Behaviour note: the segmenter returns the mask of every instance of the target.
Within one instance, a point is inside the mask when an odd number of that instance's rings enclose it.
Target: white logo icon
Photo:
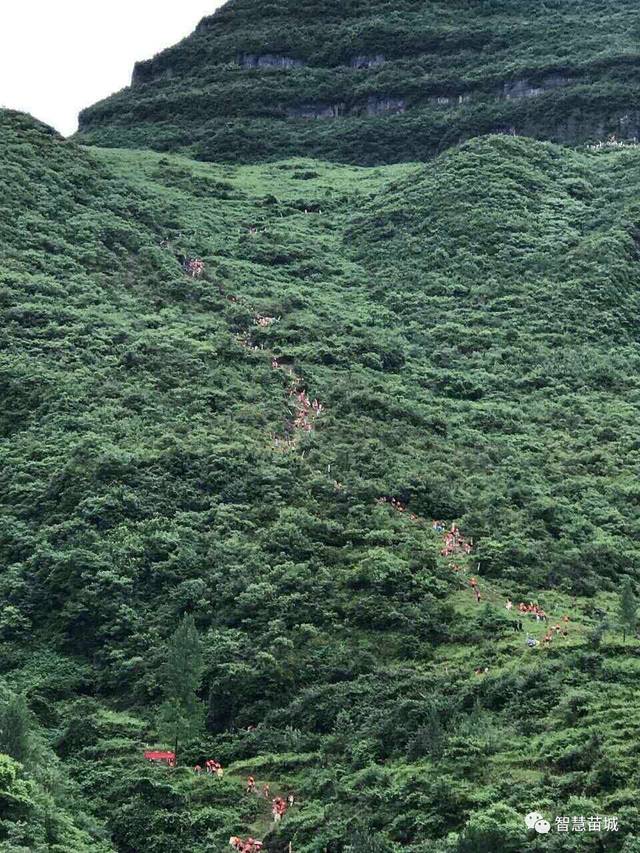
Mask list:
[[[540,822],[544,822],[544,817],[541,813],[537,812],[530,812],[525,818],[525,823],[528,829],[532,829]]]
[[[547,820],[541,819],[534,824],[534,828],[536,832],[541,834],[545,834],[550,832],[551,825]]]

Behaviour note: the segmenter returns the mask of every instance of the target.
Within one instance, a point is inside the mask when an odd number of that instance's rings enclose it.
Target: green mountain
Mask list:
[[[627,140],[640,136],[638,49],[640,21],[634,0],[476,0],[269,0],[233,0],[200,24],[193,35],[153,59],[136,65],[131,87],[84,111],[80,117],[80,139],[94,144],[181,152],[199,159],[247,163],[301,155],[365,165],[425,159],[470,137],[504,131],[568,144],[603,139],[612,134]]]
[[[553,136],[540,108],[564,117],[569,96],[589,127],[609,133],[621,67],[632,73],[633,8],[628,2],[574,4],[355,2],[260,3],[238,0],[203,22],[193,37],[135,70],[135,87],[84,113],[80,137],[69,142],[28,116],[0,111],[0,662],[0,848],[9,853],[200,853],[230,850],[229,837],[261,839],[265,853],[477,853],[640,851],[640,700],[636,594],[640,565],[640,350],[638,339],[640,252],[640,146],[616,141],[571,147],[506,133],[487,134],[491,110],[528,110],[542,122],[532,135]],[[340,84],[352,104],[372,85],[421,78],[446,74],[460,81],[517,80],[582,68],[583,81],[527,97],[472,101],[442,112],[461,124],[446,141],[436,133],[435,108],[417,103],[398,115],[339,115],[328,121],[256,114],[290,93],[292,105]],[[176,750],[176,768],[145,761],[145,750]],[[295,796],[282,821],[271,820],[271,798]],[[235,103],[236,117],[201,109],[196,87],[209,104]],[[533,811],[551,823],[548,835],[524,823]],[[224,776],[194,771],[211,758],[223,764]],[[407,138],[409,121],[435,142]],[[546,621],[517,609],[534,602]]]

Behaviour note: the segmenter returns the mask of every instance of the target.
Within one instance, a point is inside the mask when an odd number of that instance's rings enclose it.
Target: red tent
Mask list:
[[[175,764],[175,759],[176,757],[174,752],[166,751],[145,751],[144,754],[146,760],[164,762],[171,766]]]

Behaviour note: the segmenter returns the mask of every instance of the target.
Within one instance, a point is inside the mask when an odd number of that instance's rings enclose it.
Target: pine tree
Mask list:
[[[186,614],[170,640],[164,674],[164,700],[158,713],[158,725],[160,734],[173,744],[177,762],[179,744],[198,735],[202,731],[204,716],[204,705],[196,696],[202,682],[203,660],[199,635],[192,616]]]
[[[626,642],[626,636],[627,630],[632,634],[636,631],[637,621],[638,602],[634,591],[632,579],[626,576],[621,588],[618,609],[619,618],[623,631],[623,641]]]

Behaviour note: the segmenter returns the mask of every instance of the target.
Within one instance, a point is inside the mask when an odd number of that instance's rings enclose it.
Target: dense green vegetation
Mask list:
[[[1,429],[2,688],[0,837],[6,851],[223,851],[231,834],[260,836],[271,853],[326,851],[502,851],[640,849],[638,713],[640,644],[635,634],[635,585],[640,567],[637,421],[640,411],[640,369],[637,339],[640,150],[633,147],[579,152],[504,135],[473,140],[429,162],[366,169],[299,159],[264,165],[212,165],[159,153],[79,148],[25,117],[3,112],[0,122]],[[554,621],[569,614],[569,636],[529,649],[503,605],[506,598],[540,601]],[[534,808],[547,815],[618,815],[621,832],[536,836],[522,820]],[[292,377],[271,365],[274,357],[293,369],[296,384],[325,407],[314,428],[289,446]],[[477,546],[454,572],[429,521],[456,521]],[[249,773],[280,794],[294,789],[299,801],[276,831],[266,802],[242,792]],[[145,747],[171,748],[176,719],[184,721],[179,767],[172,771],[143,761]],[[197,776],[189,768],[212,756],[225,764],[225,778]],[[196,255],[206,262],[202,279],[187,277],[179,259]],[[466,580],[478,575],[484,600],[476,606]],[[187,613],[200,637],[174,635]],[[406,514],[376,500],[391,495],[408,506]],[[545,628],[527,619],[524,627],[540,639]],[[195,650],[191,669],[181,664],[189,644]]]
[[[80,122],[82,140],[95,144],[182,152],[204,160],[248,163],[303,155],[362,165],[425,159],[463,140],[482,134],[506,131],[561,142],[584,142],[613,134],[629,139],[640,136],[637,4],[631,0],[458,0],[431,3],[424,0],[269,0],[234,0],[203,21],[191,37],[136,67],[133,86],[83,111]]]

